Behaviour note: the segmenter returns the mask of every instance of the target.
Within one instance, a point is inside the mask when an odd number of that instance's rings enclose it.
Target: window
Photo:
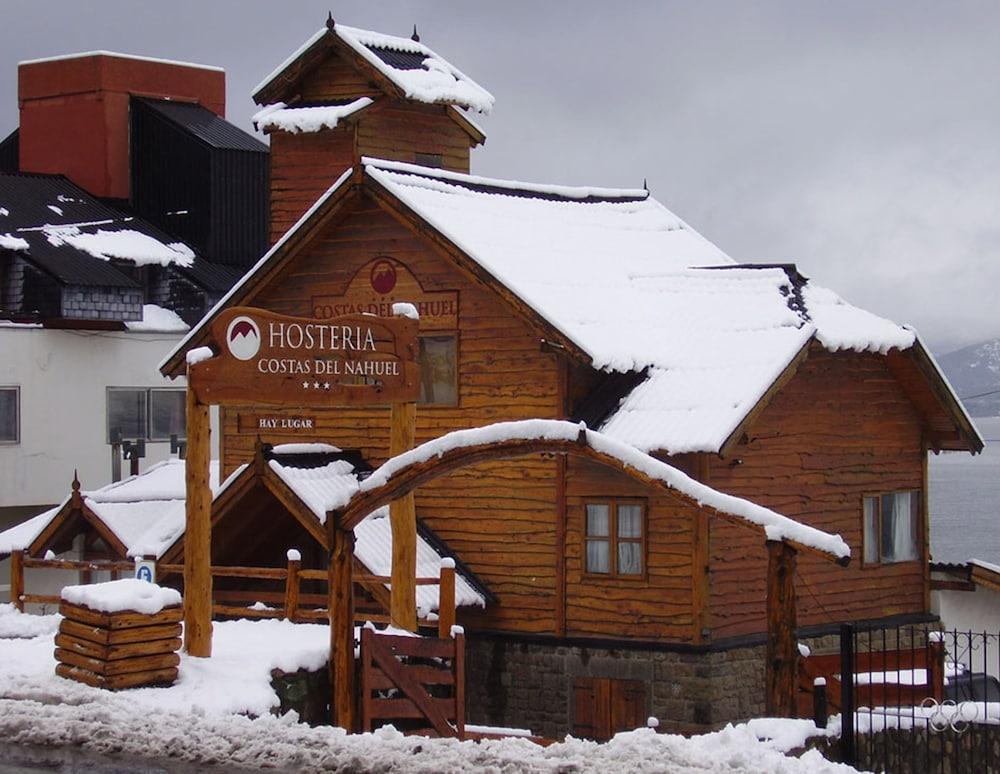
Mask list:
[[[610,501],[586,503],[585,510],[586,573],[628,577],[641,576],[644,572],[644,506],[638,502]]]
[[[421,384],[419,401],[421,404],[454,406],[458,404],[457,337],[453,334],[433,336],[423,336],[419,338],[420,348],[419,359]]]
[[[183,439],[186,434],[185,410],[186,402],[185,389],[108,388],[107,394],[108,440],[109,444],[114,430],[120,431],[120,439],[145,439],[157,441],[166,441],[174,434]]]
[[[19,444],[19,388],[15,386],[9,387],[0,387],[0,444]]]
[[[423,166],[435,168],[441,168],[443,165],[443,155],[438,153],[415,152],[415,163]]]
[[[863,510],[863,562],[867,565],[918,560],[918,542],[920,518],[920,491],[903,491],[864,497]]]

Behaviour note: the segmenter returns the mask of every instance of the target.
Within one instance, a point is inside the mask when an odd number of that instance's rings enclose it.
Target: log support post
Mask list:
[[[787,542],[767,540],[768,555],[767,600],[766,688],[765,709],[767,715],[773,717],[796,717],[797,660],[798,654],[796,635],[796,598],[794,584],[796,552]]]
[[[416,603],[416,544],[417,540],[414,496],[411,492],[390,503],[390,519],[392,535],[392,555],[390,615],[393,625],[406,630],[415,632],[417,628]],[[390,456],[394,457],[413,448],[415,437],[416,404],[412,402],[391,404],[390,430]]]
[[[287,552],[287,570],[284,605],[285,619],[294,622],[299,604],[300,584],[301,554],[296,550],[292,549]]]
[[[11,552],[10,561],[10,601],[18,611],[24,612],[24,603],[22,599],[24,592],[24,567],[23,562],[26,552],[22,550],[15,550]]]
[[[187,436],[187,451],[185,468],[186,486],[186,521],[184,563],[184,649],[190,656],[211,657],[212,643],[211,509],[212,495],[209,482],[210,456],[210,439],[209,406],[199,401],[192,382],[193,370],[189,365],[186,410]]]
[[[456,591],[455,566],[454,559],[446,558],[441,560],[439,583],[438,638],[450,638],[452,629],[456,622]]]
[[[344,728],[349,733],[354,731],[355,714],[354,667],[354,606],[352,573],[355,537],[353,531],[339,528],[339,514],[332,512],[327,515],[331,550],[328,570],[330,638],[331,724]]]

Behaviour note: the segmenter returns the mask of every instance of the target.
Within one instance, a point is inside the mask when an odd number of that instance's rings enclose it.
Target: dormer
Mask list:
[[[257,86],[252,99],[263,108],[253,117],[257,129],[271,136],[271,242],[285,232],[343,172],[369,156],[468,173],[470,169],[470,150],[486,140],[483,131],[467,116],[467,112],[489,113],[494,101],[492,95],[421,42],[415,30],[409,39],[344,26],[328,19],[327,24]]]

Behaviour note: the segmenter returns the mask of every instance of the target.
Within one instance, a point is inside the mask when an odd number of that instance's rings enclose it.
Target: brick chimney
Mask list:
[[[225,110],[225,72],[220,69],[199,65],[158,60],[106,52],[93,52],[21,63],[18,68],[20,171],[62,174],[95,196],[119,199],[129,199],[129,95],[195,102],[223,117]]]

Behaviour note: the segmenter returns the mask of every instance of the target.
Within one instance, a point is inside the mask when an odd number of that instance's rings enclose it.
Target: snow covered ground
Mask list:
[[[545,748],[524,739],[474,742],[407,737],[388,727],[371,734],[347,735],[342,729],[301,725],[292,713],[279,718],[269,713],[279,703],[270,686],[270,669],[319,668],[327,659],[328,629],[320,625],[296,625],[281,621],[241,621],[216,623],[212,659],[182,658],[178,682],[171,688],[146,688],[110,693],[56,677],[52,638],[60,617],[20,615],[11,605],[0,605],[0,739],[15,745],[68,746],[95,753],[218,765],[286,770],[458,772],[607,772],[612,771],[794,773],[851,772],[851,768],[828,762],[814,750],[798,758],[784,755],[817,731],[812,722],[763,719],[690,739],[643,729],[621,734],[603,745],[573,738]]]

